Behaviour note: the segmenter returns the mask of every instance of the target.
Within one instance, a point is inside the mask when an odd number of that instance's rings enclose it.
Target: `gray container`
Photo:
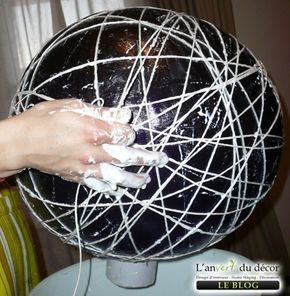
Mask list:
[[[247,258],[231,252],[215,249],[210,249],[203,252],[182,258],[182,259],[160,262],[158,264],[156,279],[155,284],[146,288],[132,289],[124,288],[112,283],[106,276],[107,260],[103,259],[93,259],[82,262],[82,269],[80,281],[76,295],[79,296],[106,296],[110,295],[123,296],[153,296],[157,295],[176,296],[191,296],[195,295],[210,296],[216,295],[214,291],[204,292],[200,292],[195,289],[195,281],[197,276],[203,274],[197,271],[197,263],[200,268],[203,263],[209,265],[228,264],[231,259],[235,260],[236,266],[240,266],[244,263],[248,265],[255,264]],[[79,268],[79,264],[75,264],[56,273],[43,280],[31,293],[30,296],[49,296],[53,295],[62,296],[72,296],[76,285]],[[238,293],[236,290],[222,295],[241,295],[246,296],[261,295],[261,293],[247,292]],[[232,275],[233,271],[215,273],[217,275]],[[241,276],[245,275],[249,276],[249,272],[240,273]],[[204,274],[213,275],[214,273],[210,272]],[[239,272],[236,267],[235,274]]]

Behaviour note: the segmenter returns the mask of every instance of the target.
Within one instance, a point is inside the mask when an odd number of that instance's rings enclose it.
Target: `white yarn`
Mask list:
[[[253,151],[281,148],[282,144],[264,147],[264,138],[280,140],[277,143],[282,143],[282,138],[269,132],[278,120],[281,112],[279,102],[275,120],[265,133],[261,128],[264,105],[264,93],[269,81],[259,60],[252,66],[240,63],[240,56],[246,48],[239,46],[235,38],[237,51],[235,56],[228,60],[224,41],[219,30],[212,26],[220,41],[224,57],[221,57],[215,49],[211,47],[206,36],[195,19],[188,16],[170,11],[165,12],[163,23],[159,26],[142,19],[148,8],[144,8],[138,20],[123,16],[99,13],[81,21],[81,23],[94,18],[98,23],[75,31],[68,34],[62,33],[39,55],[32,62],[29,68],[33,70],[32,77],[29,69],[23,77],[22,86],[14,98],[11,112],[18,114],[30,107],[29,102],[30,95],[34,95],[44,100],[53,100],[53,98],[39,93],[41,87],[67,74],[89,67],[94,67],[94,87],[96,98],[93,103],[101,106],[104,102],[99,93],[98,66],[105,64],[130,60],[132,66],[117,107],[123,107],[131,88],[137,77],[141,76],[143,99],[140,104],[125,105],[130,109],[139,110],[133,120],[133,126],[137,131],[142,129],[150,135],[150,141],[141,147],[156,151],[163,151],[165,147],[182,145],[188,143],[196,144],[180,162],[171,158],[165,168],[153,167],[140,167],[140,171],[148,173],[154,170],[157,177],[158,187],[155,193],[146,200],[138,200],[140,188],[132,193],[128,190],[123,190],[122,195],[130,199],[130,203],[123,201],[122,197],[107,196],[104,203],[104,195],[89,189],[86,200],[79,204],[66,204],[48,200],[42,196],[31,172],[30,177],[34,187],[34,193],[19,179],[18,183],[24,198],[27,192],[31,197],[42,201],[52,218],[41,222],[44,226],[70,244],[81,246],[80,231],[104,216],[111,208],[118,207],[122,216],[122,220],[118,228],[110,233],[107,237],[97,238],[93,241],[85,243],[85,248],[100,256],[110,256],[128,260],[163,259],[180,256],[173,249],[194,233],[210,234],[212,238],[205,246],[209,246],[239,227],[235,223],[243,209],[250,208],[250,214],[257,204],[267,193],[271,185],[266,183],[266,162],[264,158],[264,169],[261,183],[253,182],[243,175]],[[32,84],[44,57],[54,48],[72,37],[99,28],[95,51],[94,60],[64,70],[50,77],[32,88]],[[101,34],[107,27],[119,25],[124,26],[133,24],[138,26],[138,54],[104,59],[98,56]],[[180,59],[188,64],[184,79],[184,87],[180,95],[162,98],[150,103],[147,97],[160,62]],[[164,221],[166,232],[148,248],[141,251],[136,244],[131,229],[146,210],[161,216]],[[211,84],[192,92],[186,92],[192,64],[200,62],[205,64],[213,79]],[[204,118],[205,128],[200,137],[190,137],[175,132],[194,111]],[[217,173],[209,170],[218,147],[229,147],[233,149],[233,162],[224,171]],[[203,191],[211,192],[221,198],[210,211],[203,213],[191,211],[191,207],[197,195]],[[165,200],[177,196],[192,188],[196,188],[195,192],[183,211],[165,207]],[[251,99],[240,81],[255,73],[260,73],[261,91],[257,97]],[[190,50],[190,56],[162,55],[162,50],[170,37]],[[213,151],[204,170],[190,166],[189,161],[209,145],[213,145]],[[242,115],[251,109],[258,129],[252,134],[244,134],[239,121]],[[244,92],[248,106],[239,115],[231,99],[236,86]],[[127,234],[136,254],[131,256],[116,254],[112,251]],[[166,127],[162,131],[154,129],[154,123],[171,110],[176,112],[171,125]],[[216,215],[224,216],[215,232],[201,230],[200,226],[210,217]],[[164,190],[176,175],[182,177],[188,185],[174,192],[166,194]],[[224,193],[205,186],[207,182],[218,178],[232,182]],[[216,93],[219,98],[211,113],[199,107]],[[217,118],[221,122],[222,129],[210,138],[206,137],[207,131]],[[177,226],[183,228],[186,234],[176,242],[171,242],[170,235]],[[61,221],[62,217],[74,214],[76,219],[75,229],[71,230]],[[259,193],[257,197],[246,197],[245,193],[247,184],[259,186]],[[235,214],[231,227],[224,231],[219,231],[227,214]],[[186,223],[186,215],[194,215],[203,217],[194,228]],[[149,59],[154,62],[150,78],[146,81],[144,73],[144,64]],[[146,254],[165,239],[168,243],[168,247],[150,256]],[[47,224],[56,220],[68,234],[62,235],[58,233]],[[150,111],[157,104],[167,103],[172,102],[171,106],[157,114]],[[184,175],[183,169],[203,176],[199,181],[195,181]],[[56,217],[50,206],[60,206],[66,209],[66,213]],[[195,97],[195,100],[190,109],[181,114],[182,105]],[[142,45],[142,32],[149,29],[153,32],[150,38]],[[99,249],[98,244],[109,238],[112,244],[106,249]],[[154,52],[154,46],[162,33],[163,39],[159,52]],[[166,180],[161,181],[160,169],[168,170],[170,174]],[[225,212],[216,212],[223,200],[228,200]],[[133,205],[142,205],[134,215],[128,215]],[[229,203],[231,199],[237,200],[237,209],[229,209]],[[146,110],[147,119],[141,122],[138,121],[142,110]],[[219,114],[219,105],[223,105],[226,112],[222,119]],[[257,102],[261,103],[260,115],[255,111],[254,106]],[[232,136],[223,136],[223,131],[227,129],[232,130]],[[83,209],[83,214],[78,220],[76,208]],[[208,47],[209,56],[204,56],[202,47]],[[236,185],[239,189],[239,194],[233,196],[233,189]],[[187,32],[177,30],[180,25],[186,26]],[[253,139],[252,145],[246,144],[246,139]],[[223,64],[223,71],[219,70],[218,64]],[[93,213],[95,209],[103,209],[97,214]],[[97,202],[89,202],[98,195]],[[195,38],[198,32],[203,39]],[[78,190],[74,199],[78,201]],[[70,30],[74,29],[79,23],[72,26]],[[173,25],[168,29],[168,22]],[[241,158],[240,149],[244,152]],[[238,71],[238,66],[244,69]],[[230,176],[224,173],[232,172]],[[29,91],[25,90],[29,84]],[[239,135],[234,131],[238,129]],[[171,228],[169,222],[174,224]],[[134,44],[128,50],[134,48]],[[274,87],[273,92],[277,96]],[[109,227],[111,221],[105,227]],[[181,148],[178,153],[182,154]]]

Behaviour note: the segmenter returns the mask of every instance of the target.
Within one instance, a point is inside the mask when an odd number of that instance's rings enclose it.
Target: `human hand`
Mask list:
[[[17,116],[8,119],[0,123],[0,135],[6,145],[2,145],[4,156],[0,164],[0,176],[5,177],[25,168],[34,168],[45,173],[57,175],[67,180],[84,184],[100,192],[109,192],[116,191],[118,186],[136,188],[141,188],[151,181],[149,175],[132,173],[120,168],[132,165],[147,166],[164,166],[168,160],[167,156],[163,153],[149,151],[142,149],[128,146],[132,145],[135,139],[135,132],[129,124],[131,113],[128,109],[118,109],[97,107],[74,99],[64,99],[40,103]],[[9,150],[6,143],[10,144]]]

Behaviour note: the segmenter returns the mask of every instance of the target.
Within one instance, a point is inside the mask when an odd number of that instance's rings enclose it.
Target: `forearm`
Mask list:
[[[0,178],[7,177],[12,175],[16,173],[23,168],[24,165],[22,161],[22,157],[25,152],[25,143],[23,143],[23,139],[25,135],[22,130],[21,126],[18,122],[18,117],[13,118],[0,121],[0,149],[1,153],[0,162]]]

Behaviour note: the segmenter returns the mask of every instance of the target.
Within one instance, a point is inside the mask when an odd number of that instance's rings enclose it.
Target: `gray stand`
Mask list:
[[[147,287],[153,285],[156,277],[157,263],[156,261],[140,262],[136,263],[128,262],[121,261],[113,259],[107,259],[107,264],[106,275],[109,280],[116,285],[121,287],[128,288],[138,288]]]

